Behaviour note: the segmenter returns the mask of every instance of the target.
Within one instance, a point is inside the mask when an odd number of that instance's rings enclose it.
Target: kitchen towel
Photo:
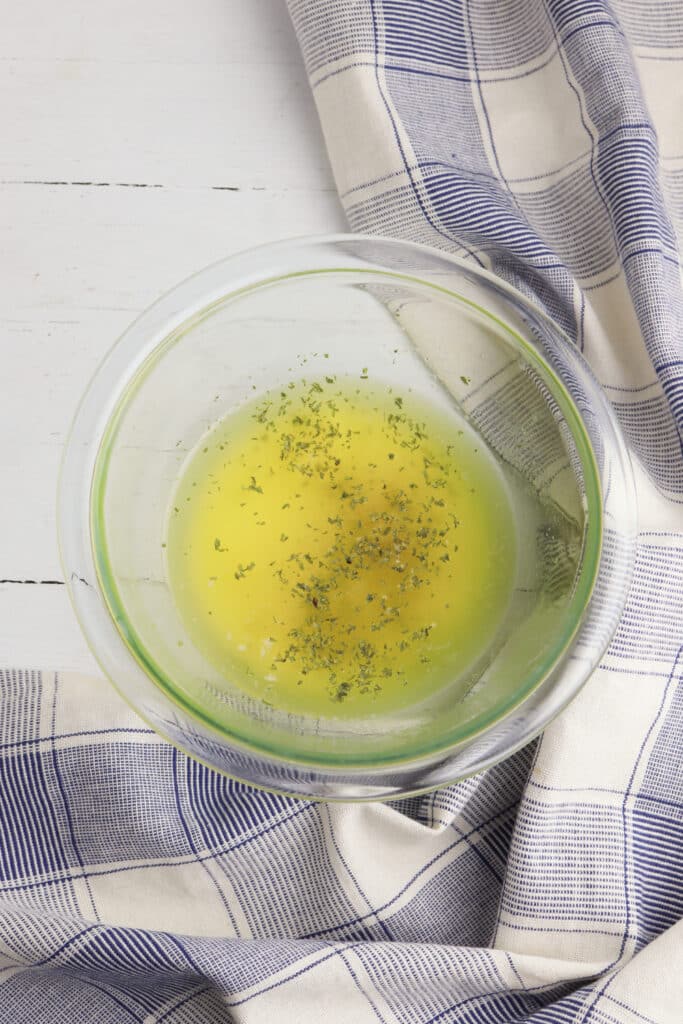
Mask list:
[[[352,229],[426,242],[495,272],[544,307],[582,349],[612,402],[632,449],[638,486],[640,533],[635,577],[625,614],[604,660],[580,695],[535,744],[479,776],[437,792],[387,805],[315,805],[252,791],[190,760],[153,735],[101,679],[23,671],[0,673],[0,1024],[74,1024],[259,1022],[347,1024],[681,1024],[683,1009],[683,316],[679,253],[683,214],[683,2],[624,0],[289,0],[342,200]]]

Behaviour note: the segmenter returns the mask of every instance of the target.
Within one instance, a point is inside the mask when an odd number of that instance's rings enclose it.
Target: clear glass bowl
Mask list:
[[[597,664],[619,621],[632,573],[636,531],[634,486],[628,455],[610,406],[582,356],[555,325],[521,295],[488,273],[425,246],[369,237],[342,235],[279,243],[228,258],[185,281],[144,313],[119,340],[97,372],[78,410],[65,454],[59,492],[59,534],[64,570],[77,616],[95,656],[117,689],[155,730],[195,758],[247,782],[295,795],[323,799],[386,799],[454,782],[506,757],[533,738],[573,698]],[[438,691],[397,711],[353,716],[290,714],[245,693],[231,668],[211,662],[194,643],[175,604],[162,547],[175,488],[187,460],[215,423],[257,395],[300,378],[305,373],[357,377],[360,368],[388,387],[410,392],[469,424],[498,466],[513,508],[518,552],[514,591],[504,623],[473,666]]]

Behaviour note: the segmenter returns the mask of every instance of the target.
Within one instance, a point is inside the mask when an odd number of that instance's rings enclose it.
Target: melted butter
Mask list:
[[[218,423],[187,461],[173,502],[166,541],[170,581],[176,602],[193,643],[234,684],[253,696],[286,711],[321,716],[361,716],[412,705],[460,676],[485,653],[499,629],[509,603],[516,565],[516,534],[511,506],[498,468],[475,434],[451,414],[437,413],[413,397],[362,380],[352,385],[329,376],[266,394]]]

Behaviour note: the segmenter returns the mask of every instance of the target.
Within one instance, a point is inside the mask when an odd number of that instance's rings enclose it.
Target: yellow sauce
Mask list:
[[[370,382],[365,372],[356,381],[326,377],[294,383],[251,402],[218,424],[188,459],[170,513],[166,542],[170,584],[192,642],[235,686],[284,711],[321,716],[358,717],[412,705],[462,675],[486,652],[502,623],[511,594],[516,562],[516,539],[513,515],[500,472],[476,435],[450,414],[435,413],[412,395]]]

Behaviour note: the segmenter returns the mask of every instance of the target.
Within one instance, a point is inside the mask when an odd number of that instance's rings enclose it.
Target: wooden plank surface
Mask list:
[[[282,0],[145,0],[104,0],[96,5],[74,0],[51,7],[38,0],[16,4],[1,0],[3,31],[0,41],[0,114],[4,140],[0,152],[0,368],[3,384],[0,411],[0,461],[2,488],[0,519],[0,666],[92,669],[93,663],[74,620],[61,579],[54,522],[55,487],[62,446],[78,397],[107,349],[139,311],[191,272],[238,249],[293,235],[345,229],[297,44]]]

